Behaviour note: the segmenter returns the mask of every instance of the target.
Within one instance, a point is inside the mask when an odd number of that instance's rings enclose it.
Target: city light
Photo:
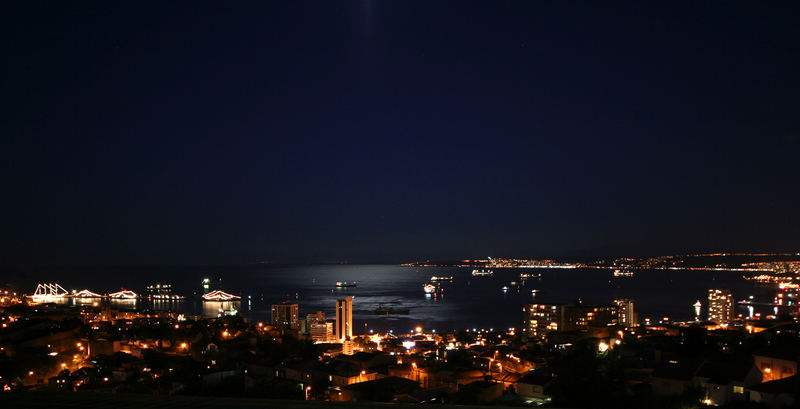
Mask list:
[[[120,291],[108,294],[108,297],[113,299],[130,300],[136,299],[138,296],[135,292],[128,290],[124,290]]]
[[[242,298],[236,295],[230,294],[220,290],[214,290],[202,296],[203,300],[208,301],[221,301],[238,300]]]
[[[103,296],[102,295],[92,292],[87,289],[85,289],[73,294],[73,297],[78,298],[100,298]]]

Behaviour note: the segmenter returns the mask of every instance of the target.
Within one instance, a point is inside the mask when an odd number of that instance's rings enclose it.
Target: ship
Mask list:
[[[472,275],[475,276],[491,276],[493,275],[493,271],[492,270],[488,270],[480,269],[482,270],[475,269],[472,271]]]
[[[634,273],[632,271],[622,270],[615,270],[612,274],[616,277],[630,277],[634,276]]]
[[[542,277],[542,273],[521,273],[520,276],[521,279],[536,278],[540,278]]]
[[[444,281],[453,281],[454,277],[452,276],[432,276],[430,279],[431,282]]]
[[[425,293],[426,294],[434,294],[432,295],[443,293],[444,291],[442,287],[429,283],[422,286]]]
[[[336,283],[336,287],[339,288],[356,287],[357,285],[356,281],[351,282],[345,281],[337,281]]]

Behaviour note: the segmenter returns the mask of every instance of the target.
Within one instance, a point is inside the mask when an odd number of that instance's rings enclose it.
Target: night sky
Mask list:
[[[568,2],[336,2],[208,2],[20,2],[0,5],[0,26],[3,114],[0,118],[0,221],[0,264],[234,264],[254,262],[395,262],[487,256],[531,256],[657,255],[706,250],[797,251],[800,247],[800,164],[800,13],[795,2],[695,2],[642,5],[637,2],[612,8]]]

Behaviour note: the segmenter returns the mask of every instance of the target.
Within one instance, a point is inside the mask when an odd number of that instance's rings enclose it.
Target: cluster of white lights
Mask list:
[[[220,290],[216,290],[203,295],[203,299],[207,301],[221,301],[236,300],[240,299],[240,297],[232,294],[226,293]]]
[[[58,299],[66,297],[68,293],[63,287],[56,283],[46,283],[42,284],[38,284],[33,297],[35,301],[45,300]]]
[[[85,289],[73,294],[73,297],[78,298],[98,298],[102,297],[101,295],[90,291],[87,289]]]
[[[138,295],[134,292],[129,290],[124,290],[117,292],[108,294],[109,299],[110,298],[121,299],[136,299]]]

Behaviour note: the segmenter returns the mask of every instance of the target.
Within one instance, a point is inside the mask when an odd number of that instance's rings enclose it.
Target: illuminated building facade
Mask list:
[[[273,304],[271,307],[271,324],[280,328],[297,329],[298,325],[298,304],[287,301],[279,304]]]
[[[147,295],[156,298],[170,298],[174,296],[173,290],[171,284],[164,284],[158,283],[151,285],[147,286],[146,291],[147,289]]]
[[[552,331],[569,331],[586,329],[587,326],[600,326],[617,325],[619,321],[619,307],[616,303],[612,305],[588,305],[584,304],[570,305],[548,304],[528,304],[523,308],[524,316],[523,330],[531,337],[541,337]],[[630,307],[628,314],[633,314],[633,301],[629,299]]]
[[[349,338],[342,341],[342,354],[347,355],[353,355],[354,351],[354,348],[353,341]]]
[[[352,338],[352,303],[353,297],[349,296],[347,297],[336,301],[336,318],[335,333],[336,339],[340,342]]]
[[[630,327],[637,326],[637,319],[636,314],[634,308],[634,300],[630,298],[617,298],[612,302],[617,306],[618,314],[617,312],[618,318],[617,319],[619,324],[626,327]]]
[[[326,321],[324,312],[320,311],[313,314],[308,314],[306,319],[308,332],[311,338],[315,342],[329,342],[333,337],[333,323],[328,322]]]
[[[555,304],[528,304],[523,307],[524,319],[523,331],[530,337],[540,337],[552,331],[557,331],[563,329],[564,317],[564,306]]]
[[[726,289],[709,289],[708,297],[709,309],[708,321],[713,321],[719,324],[726,324],[733,320],[734,316],[733,302],[733,298],[730,290]]]
[[[754,364],[761,372],[763,382],[772,381],[782,379],[796,375],[798,372],[798,362],[794,359],[788,356],[779,357],[770,355],[768,352],[766,355],[762,354],[757,354],[753,355],[754,359]]]
[[[616,305],[593,305],[579,304],[577,305],[570,305],[565,307],[564,316],[564,323],[562,327],[564,331],[580,330],[584,329],[588,326],[605,326],[618,324],[618,309]]]
[[[308,323],[309,333],[312,341],[321,343],[328,342],[333,338],[333,324],[329,322],[321,322],[317,323]]]

